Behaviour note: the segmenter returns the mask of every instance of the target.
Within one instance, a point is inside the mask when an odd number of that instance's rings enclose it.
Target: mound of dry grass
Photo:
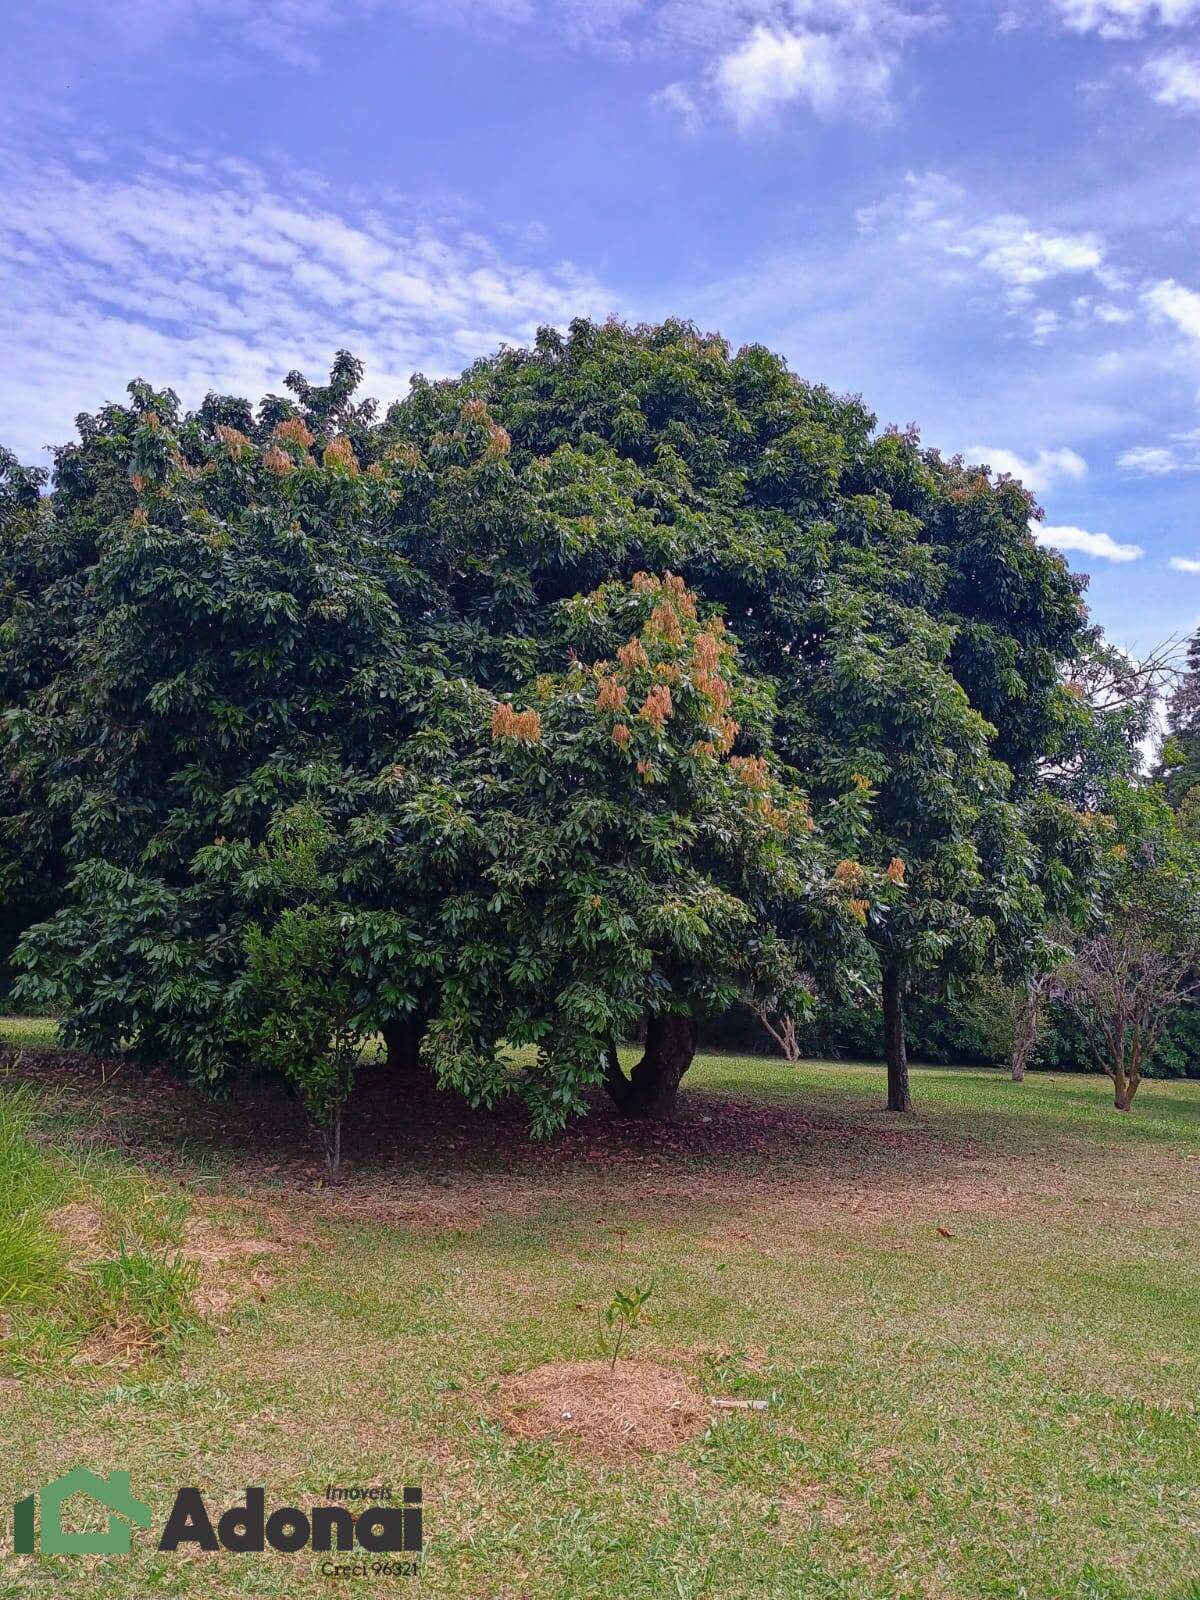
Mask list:
[[[633,1451],[670,1451],[704,1430],[711,1414],[704,1399],[681,1373],[652,1363],[624,1360],[611,1369],[607,1360],[548,1364],[501,1380],[493,1413],[512,1436],[532,1440],[551,1439],[589,1456],[619,1457]]]

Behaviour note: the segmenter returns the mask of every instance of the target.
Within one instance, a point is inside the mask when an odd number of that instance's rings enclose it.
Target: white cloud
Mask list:
[[[1007,310],[1035,344],[1043,343],[1061,329],[1062,319],[1055,307],[1039,304],[1039,296],[1060,284],[1102,286],[1111,292],[1119,281],[1108,263],[1104,242],[1095,232],[1040,226],[1019,212],[1003,212],[980,219],[978,203],[962,187],[937,172],[908,173],[899,192],[856,213],[860,232],[867,234],[890,233],[903,249],[932,259],[943,258],[947,265],[1001,290]],[[1105,303],[1106,320],[1121,320],[1121,308]],[[1075,295],[1075,306],[1091,305],[1091,296]]]
[[[1031,521],[1030,527],[1035,539],[1039,544],[1063,551],[1075,551],[1101,559],[1122,563],[1134,561],[1145,555],[1142,547],[1131,543],[1118,543],[1107,533],[1096,533],[1071,525],[1052,526]]]
[[[803,102],[818,115],[827,117],[846,112],[878,112],[885,107],[893,69],[891,59],[857,37],[805,30],[781,31],[760,23],[741,43],[718,61],[715,70],[716,91],[724,107],[742,130],[763,121],[782,106],[795,101]]]
[[[1172,451],[1165,447],[1134,447],[1123,452],[1117,459],[1117,465],[1120,469],[1145,475],[1156,476],[1168,474],[1176,470],[1177,465]]]
[[[1189,289],[1172,279],[1166,279],[1143,290],[1142,299],[1155,317],[1175,324],[1181,331],[1194,340],[1200,341],[1200,293]]]
[[[1135,37],[1153,25],[1171,27],[1184,25],[1200,12],[1200,0],[1054,0],[1057,11],[1068,28],[1079,33],[1095,32],[1108,39],[1124,39]]]
[[[702,124],[702,115],[693,94],[683,82],[673,82],[651,96],[652,102],[661,106],[678,116],[685,131],[691,135],[697,134]]]
[[[689,130],[710,105],[744,131],[771,123],[786,107],[801,107],[820,118],[885,116],[891,87],[907,39],[937,23],[932,0],[657,0],[606,0],[619,12],[616,21],[626,53],[661,54],[696,63],[694,76],[671,83],[651,98],[679,109]],[[588,0],[567,0],[573,8]]]
[[[367,363],[370,391],[390,398],[403,391],[414,368],[444,375],[500,342],[525,343],[543,321],[561,325],[577,314],[603,316],[613,309],[612,296],[571,264],[512,259],[457,223],[355,209],[353,221],[328,205],[311,204],[292,184],[285,195],[250,170],[240,174],[192,163],[125,180],[50,168],[15,167],[0,186],[0,294],[6,309],[0,325],[0,439],[26,456],[68,433],[75,412],[121,397],[131,377],[170,384],[192,403],[210,387],[256,398],[295,366],[320,375],[337,347],[349,347]]]
[[[1200,429],[1170,434],[1170,444],[1132,447],[1123,452],[1117,459],[1117,465],[1121,470],[1149,476],[1164,476],[1178,472],[1200,472]]]
[[[1050,309],[1043,308],[1034,312],[1028,322],[1029,338],[1036,344],[1043,344],[1061,327],[1061,320],[1057,312]]]
[[[1027,489],[1036,494],[1046,492],[1060,483],[1080,481],[1087,473],[1087,462],[1074,451],[1065,447],[1058,449],[1039,449],[1034,459],[1028,461],[1009,449],[973,444],[965,453],[968,460],[989,465],[995,474],[1008,474],[1020,480]]]
[[[1170,566],[1176,570],[1191,574],[1200,574],[1200,559],[1180,557],[1170,557]]]
[[[1092,233],[1043,232],[1035,228],[1020,214],[1006,214],[968,230],[961,247],[975,256],[982,265],[1017,290],[1028,289],[1053,277],[1094,273],[1103,265],[1104,253],[1100,240]]]
[[[1200,57],[1180,51],[1172,51],[1149,60],[1143,68],[1142,77],[1155,102],[1183,111],[1200,112]]]

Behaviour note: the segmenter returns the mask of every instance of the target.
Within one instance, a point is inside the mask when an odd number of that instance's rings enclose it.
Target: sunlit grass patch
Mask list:
[[[162,1350],[180,1330],[196,1322],[191,1303],[198,1273],[180,1252],[188,1206],[185,1196],[162,1192],[135,1169],[112,1157],[50,1147],[38,1122],[45,1115],[31,1091],[12,1084],[0,1090],[0,1309],[5,1315],[2,1343],[10,1365],[18,1371],[71,1359],[114,1359],[121,1351],[130,1359]]]
[[[20,1047],[54,1047],[58,1042],[58,1024],[53,1018],[32,1016],[11,1016],[0,1016],[0,1045]]]

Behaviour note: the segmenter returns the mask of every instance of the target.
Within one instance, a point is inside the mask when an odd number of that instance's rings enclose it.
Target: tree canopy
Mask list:
[[[522,1092],[539,1129],[556,1126],[601,1082],[631,1115],[668,1112],[702,1020],[738,994],[883,989],[889,1018],[890,1103],[907,1106],[902,1009],[905,986],[1034,960],[1039,930],[1085,892],[1092,860],[1077,800],[1044,776],[1071,759],[1083,713],[1068,680],[1089,636],[1079,580],[1028,531],[1036,508],[1019,484],[923,447],[914,432],[881,431],[861,402],[800,381],[761,346],[736,351],[680,322],[640,328],[580,322],[437,383],[421,379],[382,415],[356,399],[361,368],[342,353],[326,386],[289,374],[286,394],[259,403],[213,396],[186,413],[172,393],[132,383],[128,402],[79,419],[79,441],[57,450],[51,491],[9,458],[0,461],[0,678],[8,711],[1,814],[5,895],[56,911],[24,937],[25,993],[65,1005],[68,1031],[94,1049],[124,1044],[216,1084],[245,1057],[245,978],[294,950],[343,952],[348,1026],[386,1034],[396,1068],[418,1057],[477,1101]],[[312,819],[319,897],[281,888],[271,843],[288,817]],[[616,1066],[615,1042],[644,1027],[648,1050],[630,1079]],[[512,1070],[512,1046],[534,1045],[536,1066]]]

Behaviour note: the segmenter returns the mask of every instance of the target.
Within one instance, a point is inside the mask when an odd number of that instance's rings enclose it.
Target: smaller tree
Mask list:
[[[356,916],[352,908],[336,902],[334,876],[324,867],[332,836],[321,815],[311,807],[295,806],[278,818],[252,872],[275,915],[249,924],[244,933],[246,964],[233,1005],[235,1033],[249,1058],[293,1086],[320,1134],[331,1179],[340,1172],[342,1115],[370,1028],[362,1016],[362,991],[354,952]]]
[[[748,1002],[749,1008],[778,1047],[785,1060],[791,1063],[799,1061],[801,1056],[795,1015],[790,1010],[780,1009],[773,997],[760,1000],[755,999]]]
[[[1101,921],[1081,941],[1063,971],[1063,998],[1083,1029],[1100,1063],[1113,1081],[1115,1109],[1128,1111],[1174,1007],[1200,989],[1200,856],[1180,831],[1158,786],[1140,790],[1127,786],[1116,792],[1116,817],[1106,820],[1116,837],[1109,851],[1109,876]]]
[[[294,1087],[322,1140],[330,1177],[336,1180],[340,1172],[342,1116],[366,1038],[355,1015],[356,986],[347,963],[344,937],[347,914],[332,908],[308,905],[284,910],[272,926],[251,925],[246,932],[246,1022],[242,1036],[248,1055]]]
[[[1023,1082],[1026,1068],[1036,1049],[1041,1034],[1045,1005],[1060,980],[1056,969],[1033,972],[1011,990],[1011,1041],[1010,1060],[1011,1078],[1013,1082]]]

